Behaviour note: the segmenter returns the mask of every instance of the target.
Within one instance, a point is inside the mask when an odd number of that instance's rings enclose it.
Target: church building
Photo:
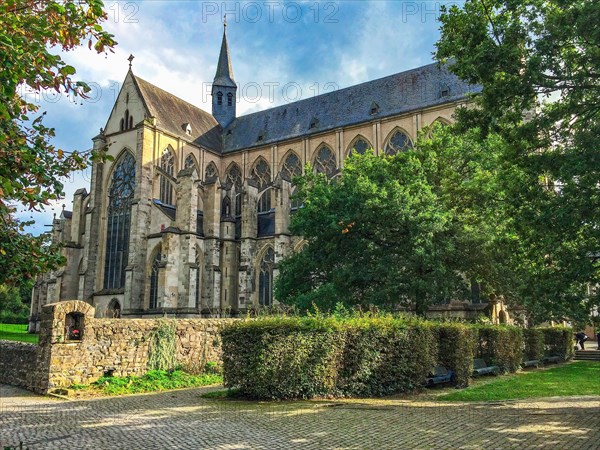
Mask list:
[[[351,153],[373,148],[377,154],[393,154],[411,147],[420,129],[436,121],[451,122],[453,110],[467,101],[467,94],[475,89],[436,63],[247,115],[236,115],[237,92],[226,35],[224,31],[212,92],[211,114],[140,78],[129,69],[105,127],[92,139],[95,151],[106,151],[111,158],[92,166],[91,185],[75,192],[71,211],[64,210],[53,222],[53,239],[62,242],[67,265],[38,279],[33,290],[30,327],[33,331],[38,325],[42,305],[62,300],[79,299],[93,304],[99,317],[194,317],[228,315],[276,303],[273,297],[273,281],[277,277],[279,260],[303,245],[301,237],[289,234],[290,218],[298,207],[293,200],[293,177],[302,173],[307,163],[331,179],[343,170],[345,158]]]

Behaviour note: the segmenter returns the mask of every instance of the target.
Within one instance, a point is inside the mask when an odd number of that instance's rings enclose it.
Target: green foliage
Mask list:
[[[90,88],[84,83],[74,80],[75,68],[65,63],[55,51],[70,51],[85,43],[99,53],[109,50],[115,45],[111,35],[104,31],[99,24],[107,18],[101,0],[46,0],[42,1],[8,0],[0,3],[0,94],[0,217],[0,283],[18,284],[23,278],[32,278],[37,274],[58,267],[64,260],[47,235],[36,237],[23,231],[30,222],[19,222],[12,217],[16,205],[22,205],[30,209],[38,209],[63,196],[63,180],[70,172],[85,168],[89,155],[55,148],[51,143],[55,130],[43,126],[43,114],[37,114],[39,106],[30,102],[21,94],[23,87],[36,92],[50,90],[75,97],[84,97]]]
[[[71,386],[72,389],[81,390],[97,390],[106,395],[117,395],[159,391],[203,386],[221,383],[223,378],[217,374],[210,374],[192,375],[180,370],[169,371],[159,370],[151,370],[140,377],[133,376],[121,377],[103,377],[88,386],[76,385]]]
[[[39,340],[39,334],[31,334],[27,332],[28,326],[27,324],[16,324],[0,323],[0,340],[5,340],[25,342],[33,343],[37,344]]]
[[[523,330],[524,348],[524,360],[537,360],[541,362],[545,355],[544,356],[545,335],[542,329],[538,328],[529,328]]]
[[[558,356],[565,361],[573,358],[574,354],[574,334],[573,329],[569,327],[558,326],[556,327],[541,327],[539,328],[544,334],[545,356]]]
[[[587,287],[600,282],[600,259],[591,257],[600,249],[600,197],[598,193],[600,154],[596,143],[600,134],[600,36],[596,31],[595,22],[600,13],[600,3],[590,0],[574,2],[531,0],[517,2],[506,0],[468,0],[463,5],[450,7],[440,18],[442,35],[437,45],[437,60],[451,63],[450,70],[467,82],[481,85],[484,89],[473,97],[472,108],[458,110],[458,130],[479,129],[481,141],[495,134],[504,141],[501,152],[503,164],[500,173],[503,177],[499,209],[508,219],[518,244],[515,254],[515,264],[521,274],[519,297],[537,323],[566,317],[585,321],[593,305],[600,305],[600,294],[589,294]]]
[[[148,355],[147,366],[149,370],[159,370],[161,371],[172,370],[177,366],[176,355],[176,326],[175,321],[161,320],[156,329],[151,331],[150,336]]]
[[[473,327],[458,323],[441,323],[436,325],[438,348],[438,354],[437,358],[438,364],[442,365],[454,371],[456,375],[456,383],[458,387],[467,387],[469,383],[473,368],[473,363],[474,353],[477,336],[477,331]]]
[[[29,310],[28,305],[22,300],[20,291],[18,288],[5,285],[0,285],[0,322],[6,322],[6,319],[16,319],[18,318],[27,319]]]
[[[574,396],[589,395],[596,396],[600,394],[598,382],[600,378],[600,363],[589,361],[578,361],[554,367],[547,370],[531,371],[500,377],[482,385],[471,386],[467,389],[440,396],[436,399],[443,401],[498,401],[518,399],[564,396]]]
[[[498,325],[479,325],[475,328],[477,331],[477,346],[475,350],[475,354],[477,358],[483,358],[488,364],[498,366],[503,372],[516,372],[520,367],[523,356],[523,338],[522,329],[514,326]]]

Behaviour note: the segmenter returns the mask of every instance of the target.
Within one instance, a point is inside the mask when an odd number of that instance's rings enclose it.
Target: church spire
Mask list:
[[[226,33],[226,17],[224,17],[224,25],[222,43],[216,73],[213,84],[218,86],[235,87],[236,85],[233,76],[233,72],[230,59]]]
[[[224,16],[224,28],[221,48],[216,72],[212,87],[212,114],[222,127],[229,125],[236,117],[236,100],[237,86],[233,78],[233,70],[232,70],[226,34],[226,21]]]

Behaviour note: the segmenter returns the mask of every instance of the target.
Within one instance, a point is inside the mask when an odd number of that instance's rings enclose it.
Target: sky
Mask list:
[[[76,78],[87,82],[92,88],[89,99],[74,101],[70,98],[50,93],[22,92],[29,100],[41,104],[40,112],[47,111],[44,124],[56,128],[55,147],[69,151],[90,149],[93,137],[104,127],[129,66],[128,55],[134,55],[133,72],[140,77],[209,112],[211,108],[210,86],[214,77],[223,31],[223,16],[226,15],[228,40],[235,81],[238,85],[238,115],[254,112],[407,70],[433,62],[432,56],[439,33],[439,15],[442,2],[422,1],[366,1],[356,0],[334,1],[285,1],[279,0],[227,2],[219,1],[123,1],[103,0],[109,18],[101,25],[113,35],[118,44],[112,53],[105,55],[88,50],[87,46],[62,54],[63,59],[77,69]],[[89,189],[89,170],[72,174],[64,183],[65,198],[54,203],[41,212],[22,211],[17,216],[23,220],[36,220],[29,231],[38,234],[49,229],[54,214],[59,215],[63,205],[70,211],[73,192],[82,187]]]

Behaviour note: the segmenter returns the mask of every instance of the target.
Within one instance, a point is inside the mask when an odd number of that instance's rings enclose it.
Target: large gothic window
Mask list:
[[[335,156],[333,152],[330,148],[325,145],[322,145],[317,152],[314,163],[315,172],[325,174],[328,178],[332,178],[335,174],[337,170],[337,165]]]
[[[413,148],[413,146],[411,141],[407,134],[400,130],[396,130],[393,134],[385,147],[385,153],[388,155],[394,155],[400,152],[406,151]]]
[[[269,247],[263,256],[260,263],[259,282],[259,304],[262,306],[269,306],[272,304],[273,296],[273,277],[274,255],[273,248]]]
[[[184,164],[184,168],[187,169],[194,167],[197,167],[196,160],[192,153],[190,153],[186,158]]]
[[[109,198],[107,216],[107,233],[104,284],[104,289],[119,289],[124,287],[125,281],[125,268],[128,262],[128,258],[131,212],[131,205],[135,188],[135,158],[127,151],[122,159],[118,162],[113,174],[109,192]]]
[[[152,262],[150,278],[150,290],[149,309],[156,309],[158,306],[158,302],[159,272],[161,265],[162,260],[162,256],[161,249],[159,248]]]
[[[351,144],[350,149],[350,154],[354,153],[355,152],[359,154],[365,154],[367,150],[367,149],[371,148],[370,144],[364,139],[362,138],[358,138]]]
[[[292,152],[286,157],[282,166],[281,173],[283,178],[289,181],[292,181],[294,177],[302,176],[302,167],[301,162],[299,158],[296,154]]]
[[[236,192],[241,192],[242,182],[242,174],[240,169],[237,164],[232,164],[228,170],[225,176],[225,184],[231,185],[235,187]]]
[[[259,192],[265,189],[271,180],[271,171],[269,165],[264,159],[260,158],[254,167],[252,171],[251,178],[257,183]]]
[[[169,177],[161,173],[160,178],[160,202],[167,205],[174,205],[174,189]],[[166,149],[161,158],[160,165],[161,169],[172,178],[174,174],[175,158],[173,154],[170,150]]]

